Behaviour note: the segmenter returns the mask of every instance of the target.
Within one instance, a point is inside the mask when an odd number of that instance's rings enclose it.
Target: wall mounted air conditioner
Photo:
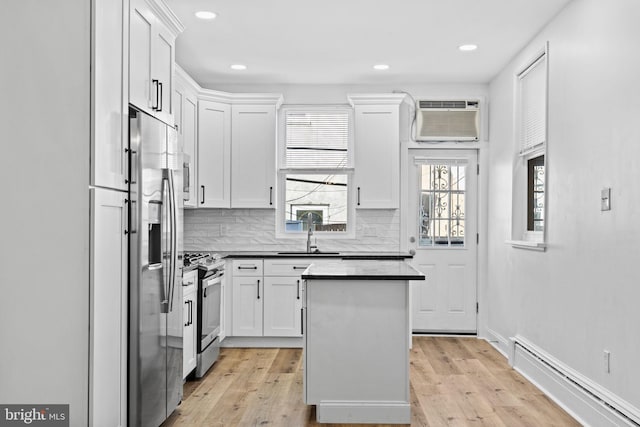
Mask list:
[[[475,100],[418,100],[416,103],[416,141],[475,141],[479,140],[480,133],[479,118],[479,101]]]

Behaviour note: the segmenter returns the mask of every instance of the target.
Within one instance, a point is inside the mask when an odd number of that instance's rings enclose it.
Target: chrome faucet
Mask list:
[[[307,216],[307,225],[308,229],[307,238],[307,253],[312,253],[312,249],[318,250],[317,249],[317,245],[312,245],[311,242],[311,237],[313,234],[313,220],[312,213],[308,211]]]

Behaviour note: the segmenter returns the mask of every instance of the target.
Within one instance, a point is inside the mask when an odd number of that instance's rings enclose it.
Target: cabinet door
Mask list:
[[[196,367],[196,330],[195,326],[196,312],[196,289],[193,285],[189,287],[185,286],[185,292],[183,298],[183,323],[184,327],[183,336],[183,379]]]
[[[172,100],[173,94],[173,83],[174,51],[175,39],[171,33],[161,24],[157,19],[152,36],[152,81],[157,80],[153,88],[156,92],[155,97],[152,92],[152,97],[155,101],[155,116],[159,119],[172,126],[174,125]]]
[[[208,101],[199,101],[198,108],[198,190],[196,199],[198,207],[213,208],[230,208],[230,192],[231,141],[230,105],[226,104]]]
[[[123,70],[125,66],[122,37],[123,31],[123,0],[95,0],[93,47],[94,51],[92,71],[94,110],[94,124],[91,159],[92,185],[123,190],[127,190],[126,173],[127,157],[125,151],[127,140],[126,111],[128,94],[124,93]]]
[[[235,276],[233,279],[233,299],[232,320],[233,336],[263,336],[262,326],[263,312],[263,300],[264,286],[262,277],[250,276]]]
[[[356,105],[355,110],[355,144],[354,149],[355,171],[356,203],[358,208],[370,208],[397,209],[399,205],[399,154],[400,150],[399,119],[399,107],[395,105]]]
[[[276,125],[276,109],[274,105],[233,105],[232,110],[232,153],[231,208],[275,208],[275,199]]]
[[[182,109],[181,113],[182,117],[182,129],[183,149],[184,153],[188,155],[189,159],[189,192],[188,199],[184,201],[184,207],[197,207],[196,201],[198,197],[196,180],[197,176],[196,159],[197,147],[196,143],[197,121],[197,98],[193,94],[186,93],[183,98]]]
[[[156,19],[145,0],[132,0],[131,5],[129,31],[130,36],[129,45],[129,54],[130,58],[129,71],[129,102],[139,108],[150,114],[154,114],[151,101],[152,84],[151,80],[152,56],[152,40],[154,37],[154,23]]]
[[[96,188],[91,189],[92,205],[91,297],[90,308],[91,317],[90,346],[90,415],[91,425],[118,426],[126,426],[127,343],[127,262],[128,258],[126,229],[128,212],[126,202],[126,193],[117,191]]]
[[[302,285],[300,277],[265,277],[264,292],[264,315],[263,326],[264,336],[273,336],[277,337],[294,336],[301,336],[301,310],[302,306],[301,299]]]

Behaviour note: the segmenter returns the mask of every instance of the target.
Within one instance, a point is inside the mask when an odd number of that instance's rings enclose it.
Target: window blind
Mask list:
[[[520,101],[519,133],[520,143],[520,153],[524,154],[540,146],[546,142],[547,90],[547,67],[546,54],[543,54],[538,58],[519,75]]]
[[[344,168],[348,166],[349,120],[349,113],[345,111],[319,111],[315,112],[307,111],[303,112],[289,111],[286,115],[285,127],[286,147],[286,167],[297,169],[305,168],[320,169],[331,169]]]

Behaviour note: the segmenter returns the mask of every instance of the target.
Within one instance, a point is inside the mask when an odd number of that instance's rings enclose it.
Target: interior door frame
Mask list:
[[[476,301],[479,307],[476,316],[476,336],[481,337],[489,337],[496,336],[486,326],[487,311],[483,310],[486,292],[487,258],[487,217],[486,213],[488,184],[486,174],[481,173],[487,161],[488,150],[486,141],[462,144],[456,143],[444,143],[435,145],[423,144],[412,141],[402,141],[400,149],[401,174],[400,181],[400,241],[399,250],[403,252],[409,252],[409,238],[411,234],[409,208],[409,174],[412,170],[409,160],[409,155],[412,150],[475,150],[477,154],[478,173],[477,182],[477,202],[476,213],[477,231],[479,238],[476,254]],[[413,331],[413,321],[410,317],[410,330]]]

